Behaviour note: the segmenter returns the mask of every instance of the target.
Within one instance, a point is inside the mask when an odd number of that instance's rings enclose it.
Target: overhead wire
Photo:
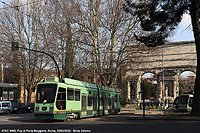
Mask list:
[[[0,1],[2,3],[5,5],[9,6],[7,7],[0,8],[1,9],[7,9],[11,8],[18,9],[19,7],[29,5],[37,2],[44,1],[42,0],[37,0],[39,1],[35,1],[23,4],[15,6],[12,6],[3,1]]]
[[[22,12],[24,11],[19,10],[19,6],[20,7],[27,5],[33,4],[37,2],[41,2],[44,0],[39,0],[27,3],[19,5],[14,6],[10,5],[5,2],[0,0],[0,3],[2,3],[7,6],[10,8],[12,8],[16,10],[24,15],[25,15],[30,18],[33,19],[29,14]],[[41,22],[36,19],[34,20],[38,22],[41,24]],[[0,8],[0,9],[4,9],[6,8]],[[6,7],[7,10],[9,8]]]
[[[0,8],[1,9],[7,9],[12,8],[18,11],[19,12],[20,12],[25,15],[31,18],[31,16],[30,15],[23,12],[24,11],[19,10],[19,7],[26,6],[26,5],[35,4],[33,3],[44,1],[42,0],[37,0],[39,1],[35,1],[23,4],[14,6],[10,5],[7,3],[3,1],[0,1],[2,3],[7,6],[9,7]]]

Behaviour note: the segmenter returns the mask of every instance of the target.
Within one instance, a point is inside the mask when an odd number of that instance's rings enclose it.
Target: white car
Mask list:
[[[12,111],[12,105],[10,101],[0,101],[0,113],[5,113],[10,114]]]

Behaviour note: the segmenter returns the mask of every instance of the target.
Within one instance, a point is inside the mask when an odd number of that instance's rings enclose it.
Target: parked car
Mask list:
[[[25,105],[25,109],[27,113],[28,112],[32,113],[34,110],[34,103],[28,103]]]
[[[10,114],[12,111],[12,105],[10,101],[0,101],[0,113],[5,113]]]
[[[25,113],[25,104],[23,103],[12,103],[12,110],[13,108],[12,113]]]

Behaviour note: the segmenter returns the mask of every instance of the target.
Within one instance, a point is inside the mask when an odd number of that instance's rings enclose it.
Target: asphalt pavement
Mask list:
[[[163,133],[180,133],[198,131],[200,126],[200,117],[196,116],[190,116],[189,113],[180,113],[172,111],[167,110],[163,111],[153,110],[145,110],[145,117],[143,117],[143,110],[127,109],[123,108],[121,112],[117,115],[109,115],[98,117],[83,118],[83,119],[67,121],[54,121],[48,122],[44,120],[39,120],[35,119],[33,113],[17,114],[0,114],[0,132],[5,133],[15,132],[22,133],[30,132],[35,133],[44,133],[42,132],[48,133],[69,132],[78,133],[82,132],[103,133],[145,133],[149,132],[158,133],[162,132]]]

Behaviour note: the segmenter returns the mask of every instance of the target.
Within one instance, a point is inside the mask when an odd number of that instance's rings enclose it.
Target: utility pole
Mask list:
[[[2,76],[2,80],[1,80],[3,84],[4,80],[4,70],[3,66],[4,67],[2,62],[1,66],[2,64],[1,68]]]
[[[164,78],[165,80],[164,71],[164,48],[162,48],[162,62],[163,76],[163,103],[164,109],[166,109],[165,102],[165,85]]]
[[[141,85],[142,94],[143,96],[142,95],[143,100],[143,118],[145,118],[145,93],[144,80],[142,78]]]

